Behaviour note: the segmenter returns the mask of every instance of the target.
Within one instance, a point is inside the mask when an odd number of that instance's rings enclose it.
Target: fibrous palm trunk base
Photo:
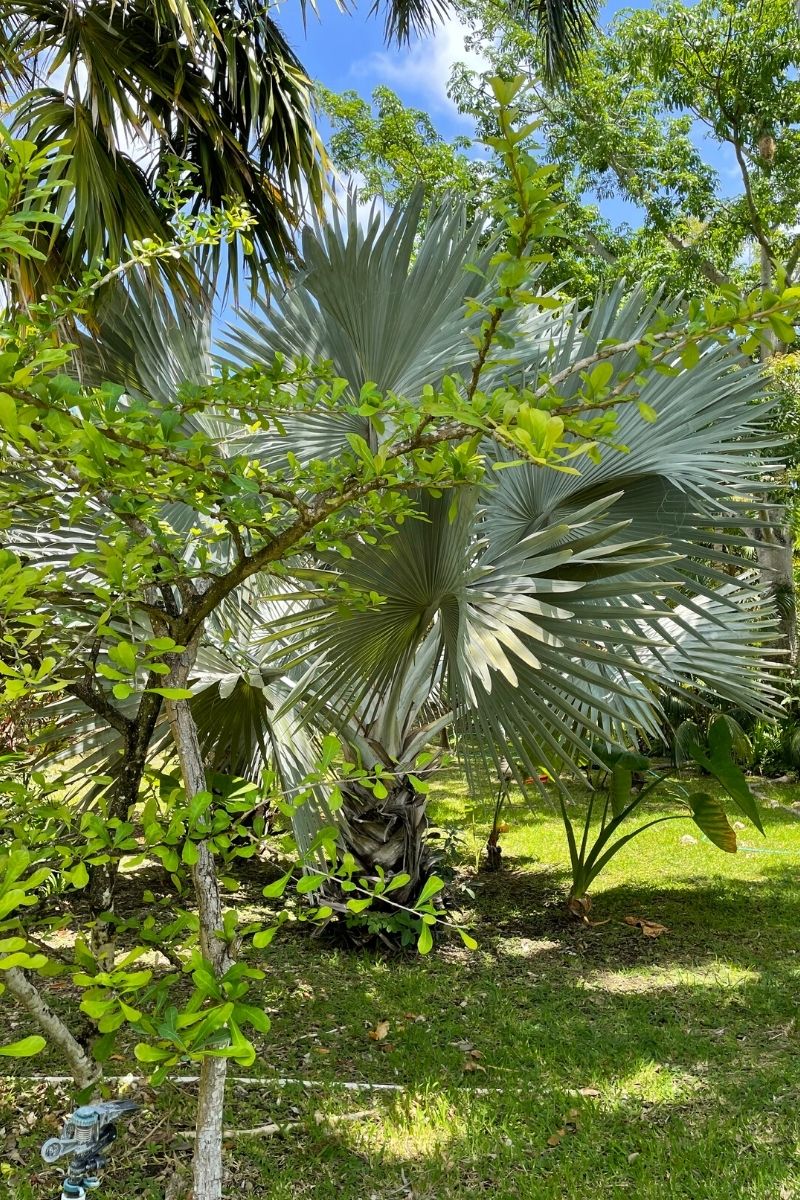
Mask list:
[[[398,911],[397,905],[411,908],[432,871],[433,861],[426,844],[427,819],[426,810],[427,798],[417,793],[407,777],[398,777],[385,799],[377,799],[371,790],[357,783],[349,783],[342,788],[343,802],[338,814],[340,855],[351,854],[358,865],[356,878],[364,876],[372,883],[379,881],[381,868],[386,884],[399,875],[409,875],[409,881],[390,893],[390,901],[374,900],[370,912],[390,913]],[[341,915],[347,914],[347,901],[352,897],[332,885],[326,891],[324,901]],[[351,928],[354,940],[362,943],[375,937],[391,945],[392,937],[368,932],[366,926]]]

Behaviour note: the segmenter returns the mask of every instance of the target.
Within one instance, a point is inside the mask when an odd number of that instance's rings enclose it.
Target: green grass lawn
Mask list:
[[[595,927],[565,917],[566,855],[560,824],[543,802],[508,809],[502,872],[474,873],[476,849],[486,834],[487,811],[468,812],[461,877],[476,893],[469,915],[480,948],[471,954],[449,937],[427,958],[373,956],[336,949],[298,929],[272,944],[261,997],[274,1022],[251,1074],[318,1080],[317,1084],[231,1086],[225,1126],[240,1130],[270,1122],[292,1125],[278,1134],[235,1135],[227,1140],[228,1197],[333,1200],[443,1200],[481,1196],[579,1200],[589,1197],[792,1200],[800,1195],[800,819],[766,808],[767,841],[751,828],[739,833],[741,853],[724,856],[687,822],[660,825],[627,847],[593,888]],[[146,1107],[118,1141],[99,1196],[160,1200],[188,1163],[193,1087],[169,1085],[158,1099],[140,1088]],[[0,1084],[0,1128],[5,1139],[5,1189],[16,1200],[47,1200],[58,1195],[58,1173],[37,1163],[37,1150],[69,1103],[70,1090],[17,1077]],[[434,792],[433,815],[442,825],[464,819],[465,799],[459,785],[447,780]],[[644,916],[668,928],[652,941],[622,918]],[[355,1091],[336,1086],[344,1081],[401,1084],[402,1091]],[[763,784],[762,795],[791,805],[799,789]],[[8,1070],[59,1071],[56,1059],[38,1059]],[[124,1058],[109,1065],[121,1074],[135,1068]],[[370,1038],[383,1021],[389,1024],[381,1041]],[[15,1037],[29,1031],[20,1019]]]

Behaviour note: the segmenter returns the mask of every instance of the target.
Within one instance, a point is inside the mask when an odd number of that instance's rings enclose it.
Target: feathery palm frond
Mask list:
[[[599,0],[511,0],[511,11],[526,25],[535,28],[542,45],[545,75],[550,83],[562,83],[574,69],[594,27],[600,5]]]
[[[421,37],[435,31],[436,25],[447,18],[454,6],[451,0],[374,0],[370,11],[372,16],[384,9],[385,25],[385,38],[387,42],[395,41],[399,44],[409,41],[413,33]]]
[[[51,245],[48,268],[70,270],[108,258],[117,262],[136,239],[170,237],[160,192],[175,166],[181,186],[189,189],[189,208],[218,207],[232,199],[246,206],[255,219],[253,252],[246,257],[252,270],[283,269],[296,257],[292,229],[307,202],[319,203],[323,186],[322,155],[311,112],[311,84],[270,14],[269,6],[255,0],[227,0],[177,5],[131,0],[123,4],[100,0],[77,6],[66,0],[28,0],[0,5],[0,23],[6,46],[5,90],[16,97],[14,124],[40,145],[60,140],[69,154],[59,170],[74,185],[71,197],[59,199],[62,228]],[[235,250],[228,266],[236,270]]]

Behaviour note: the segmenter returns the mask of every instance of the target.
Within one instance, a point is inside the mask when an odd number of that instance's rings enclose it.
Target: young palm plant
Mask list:
[[[778,691],[772,679],[774,618],[747,571],[753,499],[762,493],[761,376],[731,347],[706,349],[694,370],[652,376],[640,398],[658,417],[645,423],[633,407],[622,413],[617,444],[574,475],[511,463],[509,453],[493,445],[484,448],[499,469],[481,494],[420,498],[421,521],[405,523],[385,545],[353,545],[338,567],[351,586],[383,601],[344,615],[338,605],[318,604],[289,618],[289,626],[317,665],[314,685],[347,711],[341,680],[351,680],[355,704],[371,694],[383,702],[421,646],[435,639],[441,656],[443,697],[454,713],[469,768],[494,766],[506,754],[520,783],[545,767],[553,773],[573,771],[591,741],[634,750],[641,731],[656,736],[663,718],[659,696],[670,691],[710,702],[721,699],[753,712],[769,710]],[[360,229],[351,212],[347,223],[306,235],[307,272],[276,309],[253,314],[228,337],[228,351],[238,363],[266,361],[276,350],[324,356],[356,387],[373,379],[384,389],[418,388],[468,363],[471,350],[459,338],[448,277],[431,273],[432,259],[448,245],[441,220],[414,260],[412,231],[398,212],[384,228]],[[494,373],[494,381],[556,373],[604,344],[642,336],[654,308],[619,288],[588,311],[523,322],[517,332],[516,362]],[[367,420],[297,429],[296,454],[334,454],[347,447],[349,435],[376,436]],[[577,877],[580,840],[562,799],[561,810]]]

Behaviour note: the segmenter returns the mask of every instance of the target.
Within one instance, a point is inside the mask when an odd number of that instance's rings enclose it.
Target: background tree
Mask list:
[[[468,0],[464,9],[476,23],[476,38],[488,46],[494,69],[509,74],[526,69],[533,83],[527,98],[545,159],[553,163],[571,212],[581,212],[589,257],[597,266],[587,274],[601,280],[610,272],[668,292],[700,296],[729,287],[740,289],[794,277],[800,260],[800,240],[797,236],[800,152],[797,141],[798,97],[794,68],[800,57],[800,28],[794,3],[784,0],[767,5],[758,0],[701,0],[696,4],[660,0],[650,9],[628,11],[592,37],[566,89],[549,87],[543,76],[539,46],[528,30],[490,4]],[[770,583],[782,613],[784,646],[796,658],[797,624],[794,593],[792,537],[788,527],[777,528],[765,512],[758,555],[765,581]],[[479,79],[457,67],[450,88],[462,110],[474,114],[480,131],[491,128],[492,116]],[[587,195],[601,202],[614,196],[633,204],[642,216],[640,226],[615,228],[586,202]],[[772,346],[761,349],[762,356],[783,350],[796,339],[793,324],[775,321]],[[719,155],[725,155],[731,169],[719,168]]]
[[[448,195],[463,199],[473,214],[491,184],[491,171],[486,160],[465,153],[472,144],[468,138],[457,137],[450,142],[439,134],[430,115],[422,110],[407,107],[391,89],[382,84],[372,92],[372,105],[352,90],[338,94],[318,84],[315,91],[321,108],[333,128],[327,148],[334,167],[345,176],[353,176],[360,200],[367,201],[378,198],[391,206],[407,202],[418,189],[425,196],[425,208]]]

